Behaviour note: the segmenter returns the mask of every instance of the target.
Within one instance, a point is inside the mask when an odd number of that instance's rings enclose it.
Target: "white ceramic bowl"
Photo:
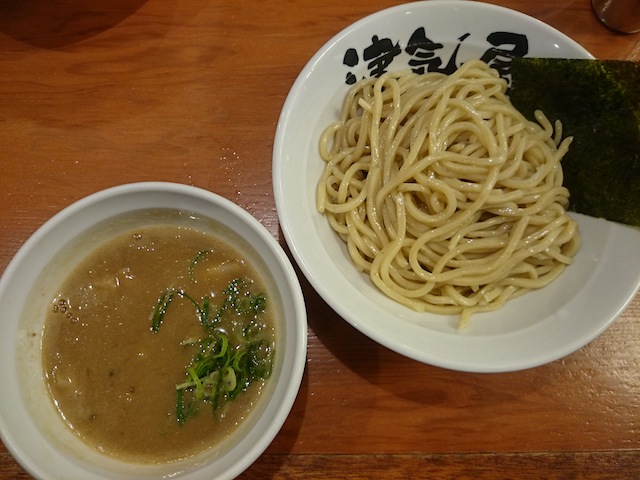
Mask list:
[[[4,443],[20,464],[33,476],[44,479],[153,478],[179,477],[189,479],[234,478],[258,458],[277,434],[288,415],[298,392],[306,360],[307,330],[305,305],[298,279],[284,251],[268,231],[245,210],[220,196],[198,188],[172,183],[137,183],[112,188],[89,196],[68,207],[43,225],[22,247],[8,266],[0,281],[0,381],[2,392],[0,399],[0,432]],[[40,342],[47,299],[41,292],[58,283],[79,259],[107,237],[144,222],[153,224],[153,218],[140,212],[159,208],[181,209],[218,222],[254,251],[256,260],[263,263],[277,289],[284,317],[278,336],[274,369],[258,407],[236,433],[215,451],[209,451],[188,460],[160,465],[131,465],[103,455],[85,444],[66,427],[48,397],[42,375]]]
[[[391,300],[374,287],[368,277],[354,268],[344,245],[315,206],[315,192],[324,164],[319,154],[319,137],[324,128],[337,119],[349,86],[346,81],[371,76],[381,66],[390,71],[430,65],[440,69],[481,57],[494,67],[508,67],[510,55],[542,57],[592,58],[589,52],[565,35],[540,21],[516,11],[475,1],[433,0],[399,5],[364,18],[338,33],[317,52],[300,73],[285,102],[274,141],[273,176],[276,203],[281,225],[288,244],[301,269],[325,301],[343,318],[372,339],[397,352],[422,362],[456,370],[486,372],[510,371],[538,366],[573,352],[592,340],[610,325],[638,290],[640,283],[640,231],[576,214],[583,244],[574,264],[549,286],[511,301],[498,311],[473,315],[468,328],[463,333],[456,329],[457,317],[415,312]],[[422,46],[414,52],[409,43]]]

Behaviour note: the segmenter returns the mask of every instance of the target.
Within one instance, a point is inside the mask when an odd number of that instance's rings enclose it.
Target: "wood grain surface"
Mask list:
[[[299,0],[290,2],[194,0],[59,0],[6,0],[0,3],[0,273],[23,243],[50,216],[88,194],[121,183],[150,180],[173,181],[205,188],[236,202],[260,220],[286,249],[279,225],[272,191],[271,158],[276,125],[285,97],[302,67],[327,40],[351,23],[371,13],[402,2],[375,0]],[[640,479],[640,295],[635,298],[612,327],[584,348],[551,364],[520,372],[497,374],[474,374],[450,371],[412,361],[376,344],[339,318],[300,275],[309,316],[309,344],[305,376],[291,415],[263,456],[241,476],[247,479],[281,478],[574,479]],[[606,29],[593,17],[589,0],[504,0],[491,2],[529,14],[567,34],[599,58],[640,60],[640,35],[620,35]],[[0,443],[0,479],[31,478]]]

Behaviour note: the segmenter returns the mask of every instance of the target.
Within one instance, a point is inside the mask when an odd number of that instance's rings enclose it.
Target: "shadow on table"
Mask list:
[[[0,2],[0,32],[21,42],[37,47],[47,49],[55,49],[79,42],[105,31],[124,20],[137,10],[149,0],[111,0],[107,2],[103,0],[5,0]]]
[[[381,370],[381,355],[397,355],[379,344],[365,335],[337,314],[320,296],[296,267],[307,305],[308,321],[310,332],[338,361],[359,376],[373,383],[377,383],[378,376]]]
[[[266,451],[239,477],[245,480],[266,480],[280,477],[279,474],[285,465],[291,461],[290,455],[293,450],[298,438],[307,407],[309,392],[309,383],[308,376],[305,372],[296,400],[288,417],[278,434]]]

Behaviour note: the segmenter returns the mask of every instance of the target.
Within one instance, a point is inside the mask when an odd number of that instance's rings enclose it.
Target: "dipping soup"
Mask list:
[[[241,425],[255,407],[270,374],[276,343],[276,313],[269,287],[259,270],[243,252],[220,237],[187,226],[155,225],[134,229],[109,240],[80,262],[56,292],[49,309],[42,340],[43,364],[47,387],[55,406],[68,426],[87,443],[104,453],[126,461],[145,463],[171,462],[189,457],[219,444]]]

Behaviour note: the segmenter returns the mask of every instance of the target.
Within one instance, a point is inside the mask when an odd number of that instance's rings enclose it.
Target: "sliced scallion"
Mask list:
[[[206,295],[198,301],[182,289],[169,289],[161,294],[151,316],[151,329],[154,333],[158,332],[166,314],[167,309],[176,293],[193,305],[206,335],[200,340],[192,338],[184,340],[181,345],[198,345],[198,350],[187,369],[184,381],[176,385],[176,401],[175,412],[178,423],[182,424],[198,411],[203,402],[210,403],[214,413],[226,403],[248,388],[252,382],[267,379],[271,374],[273,359],[272,348],[265,333],[266,326],[258,318],[266,309],[266,296],[262,293],[252,294],[249,289],[252,282],[246,279],[238,278],[231,281],[222,293],[222,302],[218,305],[212,305],[212,296]],[[210,250],[199,251],[189,267],[189,276],[193,282],[194,267]],[[229,313],[234,313],[233,324],[229,329],[230,335],[221,326],[222,321]]]

